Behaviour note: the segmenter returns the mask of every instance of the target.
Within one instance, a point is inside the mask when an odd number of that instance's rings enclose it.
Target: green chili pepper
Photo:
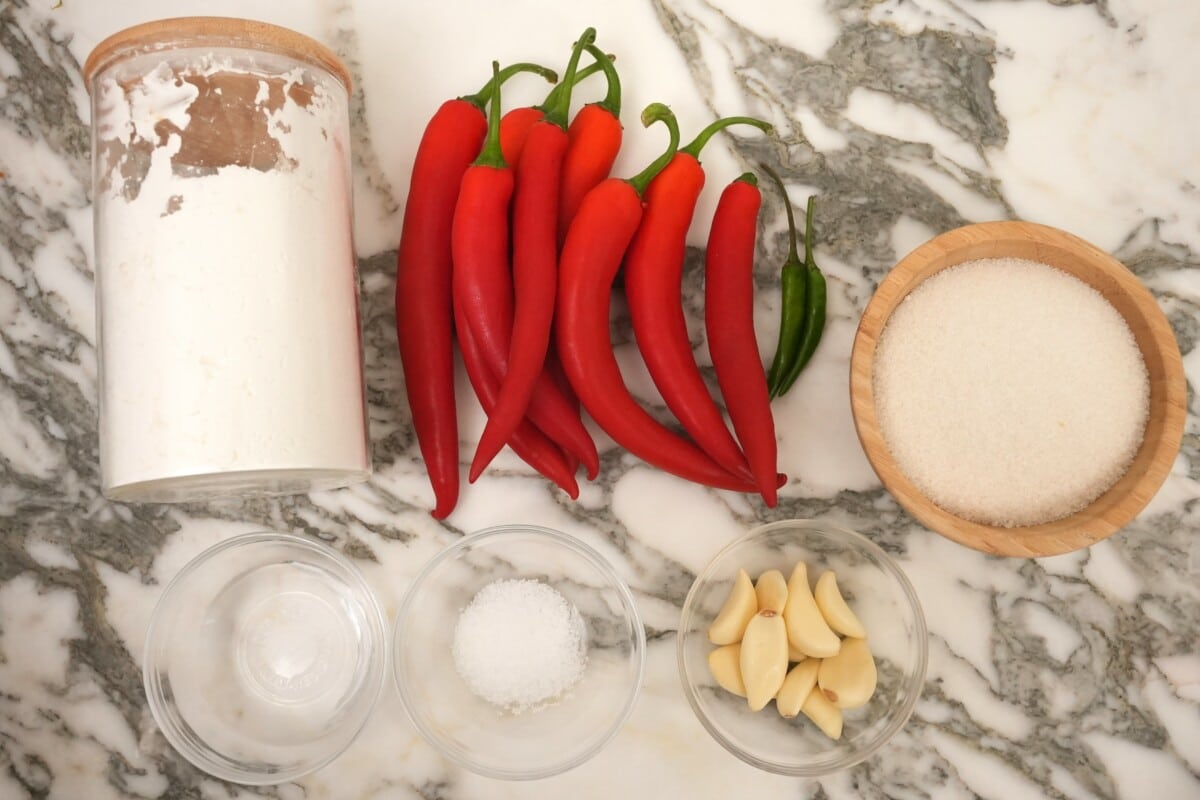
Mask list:
[[[805,312],[806,280],[804,264],[799,258],[797,246],[797,235],[792,207],[781,179],[775,171],[765,164],[761,164],[762,169],[771,177],[783,196],[789,231],[789,250],[787,258],[781,269],[781,319],[777,348],[768,375],[768,386],[772,397],[776,396],[776,390],[788,367],[795,360],[801,340]]]
[[[821,339],[825,322],[827,293],[826,280],[814,261],[812,249],[813,239],[813,224],[815,197],[809,197],[806,210],[805,251],[805,274],[806,292],[804,321],[795,360],[784,373],[776,391],[772,393],[772,397],[780,396],[788,391],[811,358]]]

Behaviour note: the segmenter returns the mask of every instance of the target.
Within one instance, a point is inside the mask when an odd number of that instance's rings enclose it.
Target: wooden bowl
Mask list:
[[[899,262],[879,286],[861,318],[852,351],[850,383],[851,404],[859,439],[875,472],[897,501],[926,527],[961,544],[992,554],[1026,557],[1055,555],[1086,547],[1115,533],[1137,515],[1161,487],[1179,450],[1186,418],[1186,384],[1179,349],[1169,324],[1152,295],[1136,277],[1111,256],[1079,238],[1050,227],[1023,222],[1005,221],[970,225],[944,233],[923,244]],[[893,311],[917,285],[942,269],[970,260],[1005,257],[1020,258],[1048,264],[1075,276],[1100,292],[1126,320],[1144,359],[1150,382],[1149,415],[1142,442],[1129,469],[1111,488],[1085,508],[1063,519],[1043,524],[1008,528],[977,523],[958,517],[936,506],[903,475],[885,444],[876,415],[872,371],[879,338]]]

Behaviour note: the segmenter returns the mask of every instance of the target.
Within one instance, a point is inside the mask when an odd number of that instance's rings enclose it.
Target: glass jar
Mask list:
[[[348,104],[349,75],[331,50],[298,33],[262,23],[222,18],[185,18],[150,23],[121,31],[98,45],[83,70],[91,98],[102,490],[109,499],[168,503],[222,494],[279,494],[338,487],[370,476],[356,267],[352,240]]]

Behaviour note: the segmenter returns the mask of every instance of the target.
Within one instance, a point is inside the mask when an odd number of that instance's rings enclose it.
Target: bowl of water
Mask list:
[[[162,733],[176,750],[199,769],[230,782],[255,785],[283,783],[318,769],[336,758],[357,736],[377,702],[386,670],[385,618],[360,572],[343,555],[316,541],[289,534],[262,532],[235,536],[207,549],[187,564],[167,586],[154,611],[147,634],[142,673],[150,709]]]

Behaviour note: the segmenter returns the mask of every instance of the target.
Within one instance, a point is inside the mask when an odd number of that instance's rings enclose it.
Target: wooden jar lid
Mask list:
[[[89,92],[95,74],[124,58],[144,53],[200,46],[243,48],[281,54],[321,68],[338,78],[349,91],[351,87],[351,79],[347,68],[334,52],[318,41],[290,29],[262,22],[229,17],[181,17],[154,21],[129,27],[106,38],[91,51],[84,65],[83,74]]]

